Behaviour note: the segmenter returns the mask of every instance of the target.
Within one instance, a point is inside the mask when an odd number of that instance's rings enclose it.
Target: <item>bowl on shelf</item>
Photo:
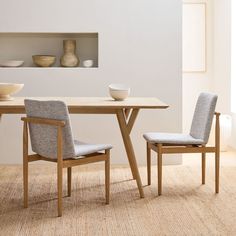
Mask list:
[[[110,96],[114,99],[118,101],[120,101],[124,100],[129,96],[130,92],[130,88],[123,84],[113,84],[109,85],[109,88]]]
[[[84,60],[83,62],[83,66],[87,68],[89,68],[93,66],[93,60]]]
[[[13,96],[12,98],[11,95],[16,93],[20,91],[24,86],[24,84],[7,83],[0,83],[0,101],[4,101],[13,100]]]
[[[50,55],[33,55],[32,57],[34,64],[40,67],[50,67],[54,64],[56,60],[56,56]]]
[[[23,65],[24,61],[20,60],[4,60],[6,61],[1,61],[0,63],[0,67],[19,67]]]

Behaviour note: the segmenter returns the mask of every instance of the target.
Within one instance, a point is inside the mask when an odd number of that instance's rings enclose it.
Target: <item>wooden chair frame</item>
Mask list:
[[[27,208],[28,206],[28,163],[31,162],[41,160],[57,163],[57,178],[58,200],[58,217],[62,216],[62,195],[63,187],[62,189],[63,177],[63,168],[67,168],[67,186],[68,196],[71,196],[72,170],[73,165],[74,166],[103,161],[105,161],[105,190],[106,204],[109,204],[110,192],[110,150],[105,150],[105,153],[95,153],[88,155],[84,156],[84,158],[74,159],[67,159],[63,160],[62,133],[62,129],[65,125],[65,121],[51,119],[39,118],[32,118],[24,117],[20,119],[24,122],[23,131],[23,178],[24,200],[24,207]],[[55,126],[57,127],[57,159],[52,159],[41,156],[37,154],[29,155],[28,152],[28,124],[30,123]]]
[[[158,183],[158,195],[162,195],[162,154],[166,154],[187,153],[201,153],[202,155],[202,184],[205,184],[206,159],[206,153],[215,153],[215,192],[219,194],[219,180],[220,158],[220,113],[216,112],[215,113],[216,118],[215,127],[215,145],[211,147],[210,146],[208,147],[204,145],[185,145],[169,144],[165,144],[157,143],[159,144],[154,144],[147,142],[147,175],[148,185],[152,184],[151,183],[151,150],[157,152],[157,161]]]

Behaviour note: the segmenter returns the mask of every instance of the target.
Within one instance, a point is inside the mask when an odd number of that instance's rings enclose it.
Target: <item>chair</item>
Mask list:
[[[27,99],[25,102],[25,108],[27,116],[20,119],[24,122],[23,133],[23,172],[24,194],[24,207],[28,208],[28,163],[34,161],[43,160],[57,163],[57,177],[58,199],[58,216],[62,216],[62,190],[63,168],[67,168],[67,180],[68,196],[71,196],[71,190],[72,168],[74,166],[96,162],[105,161],[105,186],[106,204],[109,204],[110,180],[110,150],[113,146],[106,144],[89,144],[74,140],[73,136],[67,107],[65,103],[61,101],[40,101]],[[32,151],[36,154],[28,155],[28,127],[30,136]]]
[[[162,154],[187,153],[202,153],[202,184],[205,184],[206,153],[215,153],[215,192],[219,194],[219,182],[220,148],[220,128],[219,119],[220,113],[216,113],[215,110],[217,99],[217,95],[212,94],[208,93],[201,93],[199,97],[196,105],[191,127],[190,134],[160,133],[148,133],[144,134],[144,138],[146,139],[147,143],[147,167],[148,185],[152,184],[151,183],[151,150],[157,152],[158,174],[158,195],[162,195]],[[216,117],[215,130],[215,145],[212,147],[206,146],[208,141],[213,119],[214,113]]]

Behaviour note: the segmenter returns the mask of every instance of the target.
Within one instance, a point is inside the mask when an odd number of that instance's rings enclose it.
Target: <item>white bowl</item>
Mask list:
[[[130,92],[130,88],[125,85],[121,84],[113,84],[109,85],[109,88],[110,96],[114,99],[119,101],[124,100],[129,96]]]
[[[14,94],[18,92],[23,88],[24,84],[5,83],[0,83],[0,101],[4,101],[13,100],[13,99],[10,95]]]
[[[6,60],[8,61],[4,61],[0,62],[0,66],[3,67],[19,67],[23,65],[24,61],[16,60]]]
[[[110,84],[109,87],[110,89],[115,90],[123,91],[126,90],[130,90],[130,89],[127,85],[123,84]]]
[[[84,60],[83,62],[83,66],[88,68],[93,66],[93,60]]]

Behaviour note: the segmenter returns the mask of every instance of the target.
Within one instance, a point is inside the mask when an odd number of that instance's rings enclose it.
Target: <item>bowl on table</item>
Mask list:
[[[24,84],[7,83],[0,83],[0,101],[6,101],[13,100],[13,96],[12,98],[11,95],[16,93],[20,91],[24,86]]]
[[[123,84],[113,84],[109,85],[109,88],[110,96],[114,99],[118,101],[120,101],[124,100],[129,96],[130,92],[130,88]]]
[[[50,55],[33,55],[32,57],[34,64],[40,67],[50,67],[54,64],[56,60],[56,56]]]

